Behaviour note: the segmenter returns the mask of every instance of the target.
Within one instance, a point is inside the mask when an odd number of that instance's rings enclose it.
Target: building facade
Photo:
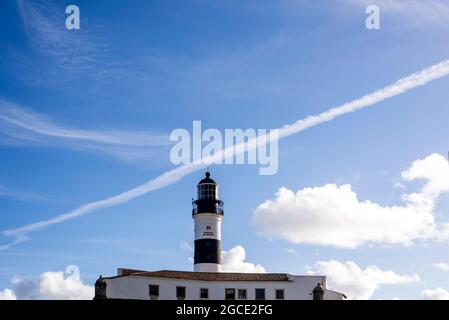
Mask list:
[[[326,276],[308,275],[294,275],[283,273],[237,273],[221,272],[221,224],[224,214],[223,203],[219,198],[218,185],[207,172],[206,177],[197,184],[197,200],[193,201],[192,215],[194,222],[194,271],[176,271],[170,270],[148,271],[119,268],[116,276],[106,277],[100,277],[95,284],[95,299],[177,300],[294,300],[341,300],[346,298],[344,294],[326,289]]]
[[[119,269],[116,276],[98,279],[96,285],[96,298],[150,300],[264,300],[342,300],[345,296],[340,293],[326,289],[326,280],[324,276],[302,276],[279,273],[225,273],[172,271],[166,270],[149,272],[136,270]],[[105,292],[97,292],[99,287],[105,287]]]

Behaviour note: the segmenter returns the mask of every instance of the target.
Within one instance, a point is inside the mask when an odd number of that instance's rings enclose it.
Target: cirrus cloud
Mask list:
[[[107,154],[127,162],[135,163],[143,162],[148,163],[148,159],[153,159],[157,149],[168,147],[169,141],[167,134],[144,131],[106,130],[93,130],[76,128],[57,123],[45,115],[8,101],[0,97],[0,145],[38,145],[67,148],[72,149]]]
[[[448,18],[449,18],[449,3],[444,0],[340,0],[344,3],[351,6],[364,8],[370,5],[377,5],[381,10],[381,14],[384,13],[394,16],[394,18],[400,18],[410,24],[414,24],[419,26],[423,26],[427,25],[432,26],[438,25],[445,26]]]

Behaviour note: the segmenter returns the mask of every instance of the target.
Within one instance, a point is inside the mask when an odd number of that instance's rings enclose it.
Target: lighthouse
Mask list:
[[[219,199],[218,184],[210,177],[210,173],[206,171],[205,178],[200,181],[197,186],[197,200],[193,200],[192,216],[194,221],[194,234],[195,238],[194,245],[194,272],[221,272],[221,223],[224,213],[223,206],[223,202]]]
[[[326,277],[317,275],[295,275],[283,273],[259,273],[221,272],[221,224],[224,212],[223,203],[219,198],[218,184],[211,177],[210,173],[206,172],[205,176],[197,185],[197,200],[192,199],[193,208],[192,215],[194,222],[194,271],[184,271],[167,269],[150,271],[121,268],[117,268],[117,276],[105,277],[100,276],[95,284],[95,300],[112,299],[162,300],[247,300],[283,300],[342,300],[346,298],[344,294],[330,290],[326,288]]]

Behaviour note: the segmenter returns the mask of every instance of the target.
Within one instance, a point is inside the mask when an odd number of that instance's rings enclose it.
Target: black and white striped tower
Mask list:
[[[194,232],[195,236],[194,249],[194,271],[199,272],[221,272],[221,222],[224,214],[223,203],[219,198],[218,193],[218,185],[214,180],[210,178],[210,173],[206,171],[206,177],[199,182],[197,186],[198,195],[196,200],[193,201],[193,207],[192,214],[194,221]]]

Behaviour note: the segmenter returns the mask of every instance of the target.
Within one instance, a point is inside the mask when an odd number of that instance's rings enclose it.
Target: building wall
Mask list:
[[[163,278],[156,278],[130,275],[128,276],[113,278],[106,278],[107,288],[107,298],[124,299],[150,299],[149,294],[149,285],[159,285],[159,299],[164,300],[176,300],[176,286],[182,286],[186,287],[186,300],[200,300],[200,288],[209,288],[209,300],[225,300],[225,288],[232,288],[236,289],[236,299],[238,294],[238,289],[247,289],[247,300],[255,300],[255,288],[265,288],[265,296],[267,300],[275,299],[275,289],[284,289],[284,298],[287,300],[311,300],[314,287],[320,282],[325,286],[325,277],[319,276],[290,276],[292,282],[274,281],[267,282],[243,281],[206,281],[186,280]],[[325,299],[342,299],[342,295],[334,292],[325,293]]]
[[[345,298],[346,300],[346,296],[345,296],[341,293],[334,291],[330,290],[326,290],[324,294],[324,300],[343,300]]]

